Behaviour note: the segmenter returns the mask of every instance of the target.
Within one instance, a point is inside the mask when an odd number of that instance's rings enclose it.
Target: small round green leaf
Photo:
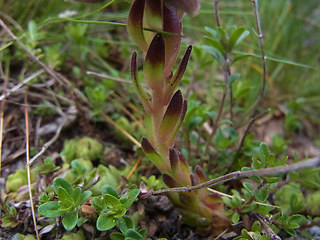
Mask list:
[[[112,228],[116,225],[116,220],[113,216],[109,216],[106,214],[100,214],[97,220],[97,224],[96,225],[98,230],[100,231],[104,231],[108,230]]]
[[[67,215],[63,217],[62,222],[62,223],[64,227],[67,231],[71,231],[76,226],[78,218],[78,213],[75,209],[74,211]]]
[[[59,203],[55,201],[52,201],[45,203],[39,206],[38,209],[38,213],[46,217],[50,218],[54,218],[62,216],[65,212],[64,210],[59,209]]]

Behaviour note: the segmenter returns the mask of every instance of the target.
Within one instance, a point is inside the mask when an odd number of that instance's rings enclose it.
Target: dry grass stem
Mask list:
[[[135,139],[132,135],[125,130],[119,125],[114,121],[107,115],[105,113],[101,113],[101,116],[110,124],[116,128],[122,133],[130,140],[136,145],[139,147],[141,147],[141,146],[140,142]]]
[[[234,199],[234,196],[220,192],[210,188],[207,188],[207,190],[213,193],[215,193],[221,196],[224,196],[232,199],[233,197]],[[269,204],[257,202],[255,201],[253,201],[255,204],[265,206],[276,208],[281,208],[278,206]],[[241,198],[241,201],[245,202],[245,199]]]
[[[2,163],[1,165],[2,159],[2,148],[3,138],[3,134],[4,128],[3,130],[4,122],[4,111],[5,103],[5,99],[1,99],[0,112],[0,178],[1,176],[1,171]],[[7,88],[8,80],[6,77],[5,79],[3,91],[5,94]]]
[[[97,72],[87,71],[86,74],[88,75],[92,75],[97,77],[111,80],[117,82],[122,83],[131,84],[132,82],[128,80],[117,78],[110,76],[102,74],[96,73]]]
[[[31,207],[32,216],[34,225],[34,229],[36,233],[37,240],[40,240],[39,235],[37,228],[37,221],[36,219],[34,206],[32,193],[31,182],[31,174],[30,167],[27,163],[27,176],[28,184],[29,196]],[[30,156],[29,151],[29,118],[27,102],[27,92],[25,95],[25,116],[26,134],[26,161],[28,164]]]

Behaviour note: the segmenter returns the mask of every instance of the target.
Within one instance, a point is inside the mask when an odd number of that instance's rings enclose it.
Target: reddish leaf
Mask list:
[[[145,3],[145,0],[135,0],[135,2],[133,3],[129,13],[127,26],[127,30],[129,34],[136,43],[142,50],[146,52],[148,48],[148,45],[145,39],[143,31],[143,19]]]

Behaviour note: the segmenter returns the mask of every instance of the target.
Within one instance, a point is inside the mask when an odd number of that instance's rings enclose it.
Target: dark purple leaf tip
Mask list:
[[[198,164],[195,168],[195,172],[201,181],[202,182],[204,182],[206,179],[206,177],[202,169]]]
[[[153,39],[148,50],[146,57],[146,62],[150,63],[152,65],[164,64],[165,60],[165,43],[162,35],[161,34],[157,34]]]
[[[182,94],[180,90],[178,90],[173,96],[170,102],[166,111],[166,116],[180,115],[183,107],[183,101]]]
[[[178,165],[179,161],[179,156],[177,150],[176,150],[173,148],[169,148],[169,157],[172,169],[173,168],[174,168]]]
[[[143,137],[141,142],[141,146],[144,152],[147,153],[151,153],[155,152],[155,150],[152,145],[147,138]]]
[[[164,182],[168,187],[173,188],[178,186],[178,184],[175,180],[175,179],[170,176],[166,174],[163,174],[162,177]]]
[[[191,173],[190,176],[191,181],[192,185],[193,186],[194,186],[200,183],[200,181],[199,177],[195,174]]]

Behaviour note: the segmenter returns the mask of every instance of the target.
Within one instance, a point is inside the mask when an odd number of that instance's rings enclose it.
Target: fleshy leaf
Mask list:
[[[178,90],[173,96],[168,106],[164,116],[161,123],[158,134],[158,139],[156,139],[160,142],[166,142],[166,141],[171,135],[177,124],[181,114],[181,112],[183,108],[183,102],[182,95],[180,90]]]
[[[167,186],[171,188],[178,187],[179,185],[176,181],[175,179],[170,176],[166,174],[163,174],[162,177],[164,182]]]
[[[169,148],[169,157],[172,171],[173,175],[176,175],[177,171],[179,171],[179,156],[177,150],[173,148]]]
[[[166,87],[164,101],[164,105],[167,105],[169,102],[176,87],[181,80],[185,71],[187,67],[188,62],[191,54],[192,48],[191,44],[187,49],[183,58],[179,66],[174,75],[170,81],[170,82]]]
[[[181,37],[172,35],[165,34],[164,36],[165,42],[165,63],[164,74],[167,79],[170,75],[172,71],[173,66],[176,60],[177,55],[179,51],[181,41]],[[165,5],[164,4],[163,15],[163,30],[166,32],[172,33],[176,35],[181,35],[181,22],[178,16],[177,11],[175,8],[169,8]]]
[[[198,14],[200,7],[200,0],[167,0],[168,3],[173,6],[183,11],[188,13],[189,15],[194,16],[197,14]]]
[[[165,45],[164,40],[161,34],[157,34],[152,41],[148,50],[145,61],[144,68],[144,72],[145,80],[147,84],[152,90],[159,91],[163,91],[163,74],[165,58]],[[155,100],[154,98],[153,101]]]
[[[141,142],[141,145],[144,152],[148,158],[150,158],[153,163],[160,169],[164,163],[163,159],[161,157],[155,150],[151,144],[148,140],[148,139],[144,137]]]
[[[192,173],[191,172],[190,177],[192,186],[194,186],[198,184],[200,184],[200,180],[198,176],[196,174]]]
[[[199,178],[201,182],[202,183],[206,181],[206,177],[202,169],[198,164],[195,168],[195,172]]]
[[[141,49],[146,52],[148,48],[148,45],[145,39],[143,29],[143,19],[145,4],[145,0],[135,0],[130,10],[128,18],[127,29],[128,33]]]
[[[163,0],[146,0],[145,13],[144,18],[148,28],[150,28],[154,30],[163,30],[162,27],[163,26],[162,21],[162,20]]]
[[[187,110],[187,100],[184,100],[180,116],[177,124],[174,129],[172,134],[171,135],[169,139],[168,137],[167,144],[168,146],[172,146],[175,138],[182,124],[186,114]]]
[[[151,103],[148,96],[145,91],[141,84],[141,83],[138,78],[137,56],[137,52],[133,52],[131,60],[131,77],[133,81],[133,85],[135,88],[136,92],[138,95],[146,111],[150,113],[151,111]]]

